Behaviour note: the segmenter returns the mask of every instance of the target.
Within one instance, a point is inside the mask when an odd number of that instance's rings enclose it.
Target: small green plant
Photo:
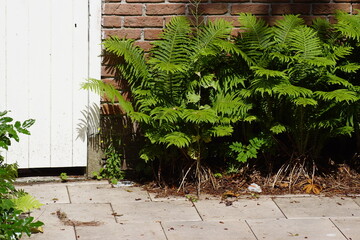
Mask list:
[[[67,173],[63,172],[62,172],[59,177],[62,182],[67,182],[68,181],[68,177]]]
[[[224,176],[220,173],[215,173],[213,174],[215,178],[221,178]]]
[[[39,221],[34,221],[34,218],[30,216],[26,217],[25,213],[35,208],[39,208],[42,204],[32,196],[20,190],[15,189],[14,182],[17,176],[17,164],[4,164],[2,156],[0,154],[0,240],[17,240],[21,238],[24,233],[29,236],[31,235],[33,229],[37,229],[44,224]],[[34,122],[33,118],[22,123],[17,120],[14,124],[12,118],[5,115],[9,112],[5,111],[0,113],[0,149],[7,149],[11,144],[11,140],[19,141],[19,133],[28,135],[31,133],[27,130]]]
[[[93,177],[99,180],[104,179],[108,179],[112,184],[116,184],[119,180],[121,180],[125,178],[125,172],[121,169],[122,161],[122,156],[114,146],[112,142],[107,148],[104,153],[106,158],[106,161],[104,165],[100,170],[99,172],[93,172]]]
[[[185,196],[189,201],[193,202],[193,203],[198,201],[199,200],[197,196],[191,195],[187,195]]]

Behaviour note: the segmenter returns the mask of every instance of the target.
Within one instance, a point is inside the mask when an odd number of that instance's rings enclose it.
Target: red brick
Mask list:
[[[326,14],[331,14],[335,13],[336,10],[343,10],[347,12],[350,12],[350,8],[351,4],[349,3],[331,3],[325,4],[313,4],[313,14],[319,15]]]
[[[121,17],[117,16],[103,16],[103,27],[121,27]]]
[[[105,29],[104,32],[104,38],[108,38],[110,36],[117,36],[120,38],[136,39],[140,39],[142,30],[140,29],[123,29],[109,30]]]
[[[153,40],[160,39],[160,34],[162,33],[162,29],[145,29],[144,32],[144,39],[147,40]]]
[[[146,14],[149,15],[181,15],[185,14],[185,4],[147,4],[146,7]]]
[[[101,69],[101,76],[104,77],[113,77],[115,76],[115,72],[111,70],[111,69],[106,66],[102,66]]]
[[[152,42],[146,41],[138,41],[134,43],[136,44],[134,45],[136,45],[145,50],[146,51],[148,51],[154,46],[150,43]]]
[[[125,4],[109,3],[105,3],[104,6],[104,14],[109,15],[142,15],[142,8],[143,8],[142,4]]]
[[[295,0],[292,2],[297,3],[314,3],[314,0]],[[329,3],[331,1],[329,0],[316,0],[316,3],[325,2]]]
[[[351,12],[354,14],[358,12],[355,10],[360,10],[360,4],[352,4],[353,11]],[[360,12],[359,13],[360,15]]]
[[[233,4],[231,8],[231,14],[234,15],[238,14],[243,12],[256,14],[261,15],[268,15],[269,13],[269,8],[270,8],[269,4]]]
[[[214,21],[218,19],[223,19],[229,22],[235,27],[240,27],[240,22],[239,24],[238,17],[236,16],[208,16],[208,20],[210,21]]]
[[[350,3],[348,2],[353,3],[359,3],[360,1],[360,0],[350,0],[352,1],[346,0],[334,0],[334,2],[343,2]]]
[[[233,3],[248,3],[251,1],[247,0],[213,0],[211,1],[215,3],[218,2]]]
[[[186,3],[193,4],[188,2],[190,1],[188,0],[168,0],[168,2],[173,3]],[[198,2],[204,3],[208,2],[208,0],[201,0]],[[213,0],[212,2],[214,2]]]
[[[282,15],[283,14],[303,14],[307,15],[310,14],[311,5],[309,4],[273,4],[271,8],[272,8],[272,14],[278,14]]]
[[[244,33],[244,30],[239,28],[234,28],[231,33],[231,35],[235,37],[239,36],[243,31]]]
[[[228,4],[222,3],[205,3],[203,4],[199,4],[198,10],[199,12],[199,14],[210,14],[219,15],[224,14],[228,12]],[[189,6],[189,12],[192,13],[195,9],[193,5]]]
[[[101,114],[104,115],[123,114],[125,114],[125,111],[117,104],[102,104],[101,107]]]
[[[273,3],[277,2],[275,3],[280,2],[285,3],[289,3],[292,1],[288,0],[253,0],[253,3],[260,3],[258,2],[263,3]]]
[[[125,17],[124,22],[124,26],[127,27],[163,27],[163,23],[164,21],[163,17],[149,16],[147,17]]]
[[[127,3],[160,3],[165,2],[165,0],[126,0]]]

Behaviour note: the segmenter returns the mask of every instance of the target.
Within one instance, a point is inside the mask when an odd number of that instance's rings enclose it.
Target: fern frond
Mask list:
[[[189,35],[190,31],[190,26],[189,22],[186,18],[181,16],[172,18],[170,22],[166,26],[166,27],[161,36],[161,40],[154,41],[153,45],[155,46],[152,51],[152,56],[150,60],[149,58],[149,63],[154,64],[154,68],[163,71],[170,73],[180,71],[180,72],[184,71],[189,67],[187,63],[189,59],[189,46],[191,43]]]
[[[329,73],[327,76],[328,78],[328,83],[332,84],[336,85],[334,84],[346,87],[350,89],[354,87],[353,86],[350,82],[343,78],[341,78],[335,75]]]
[[[159,120],[160,124],[164,121],[170,123],[175,123],[180,118],[181,112],[179,108],[175,107],[171,108],[157,107],[151,111],[151,115],[153,119],[158,120]]]
[[[274,77],[280,77],[285,78],[286,76],[286,74],[284,72],[276,70],[267,69],[260,67],[256,66],[252,66],[251,69],[254,70],[255,74],[256,75],[262,77],[267,77],[265,78]]]
[[[350,102],[354,102],[358,100],[359,100],[359,98],[356,92],[348,90],[349,89],[336,89],[338,90],[330,91],[331,92],[318,91],[314,92],[315,94],[316,95],[322,99],[328,101],[334,100],[337,102],[342,102],[344,101],[348,103]]]
[[[344,72],[349,73],[353,73],[357,72],[360,68],[360,65],[355,63],[346,63],[348,64],[338,66],[336,69],[338,69]]]
[[[40,208],[43,204],[39,202],[36,198],[28,194],[24,194],[26,195],[21,196],[18,198],[11,199],[16,209],[18,209],[22,211],[23,212],[28,212],[31,210],[35,209]]]
[[[187,147],[191,144],[192,140],[191,139],[187,134],[180,132],[174,132],[167,134],[164,138],[164,143],[167,144],[167,147],[174,146],[181,148]]]
[[[228,22],[222,19],[220,19],[213,22],[211,21],[206,25],[202,27],[200,32],[195,38],[194,53],[192,57],[195,62],[201,56],[214,55],[222,51],[229,53],[236,52],[238,51],[233,43],[228,40],[233,27],[230,22]]]
[[[212,136],[217,137],[230,136],[233,132],[233,127],[229,125],[225,126],[221,125],[222,126],[216,126],[212,127],[209,131]]]
[[[244,100],[239,97],[234,93],[224,94],[219,94],[221,93],[217,94],[215,100],[213,104],[213,109],[218,113],[223,116],[225,115],[232,116],[238,115],[243,116],[251,109],[251,105],[244,102]]]
[[[245,33],[243,33],[243,37],[247,46],[245,46],[249,49],[263,49],[271,45],[271,39],[273,34],[272,29],[268,27],[268,26],[263,19],[257,19],[255,15],[247,13],[241,13],[238,19],[240,24],[245,31]]]
[[[216,114],[215,110],[214,110],[210,108],[206,108],[206,109],[197,110],[191,109],[184,109],[183,114],[183,119],[187,120],[186,121],[198,124],[201,123],[214,123],[218,121],[218,117]]]
[[[126,63],[119,66],[118,67],[122,74],[126,77],[129,82],[133,82],[136,79],[140,78],[144,78],[147,76],[148,72],[146,64],[145,59],[144,51],[139,47],[134,45],[134,40],[130,39],[121,39],[116,36],[113,36],[103,42],[104,47],[107,51],[115,54],[120,57],[123,57]]]
[[[356,14],[351,15],[345,12],[341,11],[337,11],[335,15],[338,22],[334,25],[336,29],[340,32],[345,36],[349,38],[356,39],[354,40],[360,41],[360,17],[359,12]]]
[[[102,80],[92,79],[88,79],[87,82],[81,84],[81,88],[87,90],[89,90],[101,96],[105,96],[113,102],[114,104],[117,100],[122,109],[126,112],[134,112],[131,102],[125,100],[124,98],[118,90],[113,86],[109,84],[104,83]]]
[[[305,97],[311,96],[313,92],[309,89],[293,85],[289,84],[278,84],[280,85],[276,85],[273,89],[273,91],[277,93],[279,97],[283,96],[287,96],[292,98]]]
[[[292,100],[296,105],[305,107],[309,105],[311,106],[315,106],[319,103],[317,101],[311,98],[307,98],[299,97],[297,98]]]
[[[285,15],[284,14],[283,19],[276,21],[274,31],[274,39],[279,43],[286,43],[289,37],[291,31],[300,26],[304,24],[304,20],[297,15]]]
[[[284,132],[286,131],[286,127],[284,125],[280,124],[275,124],[277,125],[272,126],[270,129],[271,132],[275,134],[279,134]]]
[[[289,36],[289,42],[290,50],[295,51],[295,53],[299,55],[304,59],[311,59],[320,56],[322,53],[321,49],[320,40],[317,35],[316,30],[315,32],[312,28],[305,26],[300,26],[292,31]]]

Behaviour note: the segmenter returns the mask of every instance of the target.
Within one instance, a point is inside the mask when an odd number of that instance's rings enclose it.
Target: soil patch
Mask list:
[[[275,174],[271,176],[263,176],[260,172],[256,171],[246,174],[230,174],[216,178],[216,187],[215,189],[209,181],[201,185],[201,193],[223,198],[232,197],[244,196],[248,195],[252,196],[257,195],[274,195],[297,194],[319,194],[327,196],[333,196],[337,195],[348,196],[360,195],[360,174],[349,167],[345,165],[339,165],[334,173],[326,174],[322,174],[321,176],[307,177],[302,176],[296,179],[296,182],[292,182],[293,180],[288,177],[281,179],[277,176]],[[157,183],[153,182],[149,182],[144,185],[144,188],[148,191],[156,194],[156,197],[183,196],[196,195],[196,184],[187,182],[181,190],[176,186],[171,186],[159,187]],[[257,184],[261,187],[262,193],[257,193],[251,192],[246,188],[253,183]]]

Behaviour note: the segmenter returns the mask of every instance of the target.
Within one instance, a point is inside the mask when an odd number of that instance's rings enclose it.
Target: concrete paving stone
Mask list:
[[[69,186],[68,188],[70,196],[71,203],[96,203],[131,202],[141,201],[142,202],[146,201],[150,201],[150,198],[147,192],[138,187],[122,187],[114,188],[110,186],[112,185],[106,184],[101,184],[99,185],[94,184],[90,185],[79,185]]]
[[[293,198],[273,198],[274,201],[288,218],[300,218],[319,217],[317,218],[326,217],[360,217],[360,206],[355,203],[352,198],[336,197],[295,197]]]
[[[201,220],[196,210],[193,206],[191,202],[187,201],[166,201],[162,202],[144,202],[122,203],[117,202],[112,204],[114,211],[116,214],[118,222],[126,223],[127,222],[145,222],[168,221],[197,221]]]
[[[254,234],[256,235],[257,239],[266,240],[284,240],[295,239],[318,240],[347,240],[342,234],[336,227],[329,219],[270,219],[256,220],[252,219],[247,221]]]
[[[347,238],[347,239],[352,240],[360,240],[360,218],[338,218],[334,219],[331,219],[332,221]]]
[[[18,186],[17,189],[23,189],[31,195],[38,199],[41,203],[45,204],[50,203],[69,203],[69,198],[66,186],[65,184],[51,184],[46,183],[42,184],[38,184],[22,186]]]
[[[131,223],[115,224],[117,223],[103,225],[94,227],[82,226],[76,227],[77,239],[92,240],[112,240],[116,239],[127,240],[166,240],[166,238],[159,222],[151,222],[147,223]]]
[[[207,240],[217,240],[221,239],[232,240],[257,240],[253,234],[250,229],[244,221],[225,221],[209,222],[197,221],[195,222],[162,222],[163,227],[168,240],[182,240],[186,239]]]
[[[56,226],[45,226],[47,225],[43,226],[44,231],[43,233],[39,233],[33,234],[29,237],[27,235],[21,238],[22,240],[24,239],[37,240],[76,240],[76,236],[75,234],[74,227],[70,226],[60,226],[62,225]]]
[[[360,197],[357,197],[353,199],[360,207]]]
[[[112,209],[110,204],[49,204],[42,206],[39,210],[34,210],[31,214],[34,218],[39,220],[43,222],[47,226],[66,226],[63,221],[60,220],[56,212],[59,211],[64,218],[66,216],[69,220],[80,222],[78,223],[98,222],[98,224],[112,223],[116,222],[113,213]]]
[[[199,213],[204,220],[204,221],[221,220],[234,220],[247,219],[280,218],[284,218],[284,216],[273,201],[269,198],[261,198],[259,199],[240,199],[231,203],[222,202],[218,200],[209,200],[199,201],[194,203]]]

